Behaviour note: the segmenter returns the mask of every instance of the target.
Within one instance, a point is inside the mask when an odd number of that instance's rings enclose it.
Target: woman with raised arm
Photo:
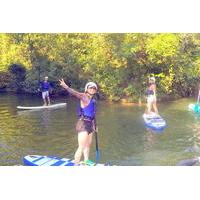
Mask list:
[[[90,160],[89,159],[89,155],[90,149],[92,142],[92,138],[93,134],[96,129],[96,120],[95,116],[96,112],[96,102],[94,98],[93,98],[95,94],[97,91],[97,87],[96,83],[92,82],[88,82],[85,86],[85,92],[83,93],[77,91],[71,88],[67,85],[63,79],[59,80],[61,86],[65,89],[71,94],[81,100],[78,109],[78,116],[79,118],[76,124],[76,130],[78,134],[78,147],[75,153],[74,159],[76,164],[79,164],[83,153],[85,164],[89,165],[93,165],[94,163]]]

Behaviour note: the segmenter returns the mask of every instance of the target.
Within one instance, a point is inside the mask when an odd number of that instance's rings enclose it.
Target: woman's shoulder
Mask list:
[[[82,97],[81,99],[84,101],[90,101],[92,99],[85,93],[80,93]]]

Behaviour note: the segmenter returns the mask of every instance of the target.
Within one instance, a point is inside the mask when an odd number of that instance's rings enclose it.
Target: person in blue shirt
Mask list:
[[[50,99],[49,94],[50,86],[51,88],[49,81],[48,83],[48,78],[46,75],[44,78],[44,82],[43,80],[40,84],[40,89],[42,92],[42,96],[44,103],[43,107],[44,106],[49,106],[50,104]]]
[[[89,165],[93,163],[90,159],[89,161],[89,155],[90,149],[92,142],[92,138],[93,134],[96,130],[96,116],[95,118],[96,110],[96,102],[94,98],[93,98],[95,94],[97,91],[97,87],[96,83],[92,82],[88,82],[85,86],[85,92],[83,93],[78,92],[73,89],[72,89],[65,83],[63,79],[59,80],[61,86],[65,89],[71,94],[79,99],[80,99],[80,103],[78,107],[78,120],[76,124],[76,130],[78,134],[78,147],[76,151],[74,156],[74,160],[76,164],[79,164],[81,159],[82,155],[84,156],[84,162]]]

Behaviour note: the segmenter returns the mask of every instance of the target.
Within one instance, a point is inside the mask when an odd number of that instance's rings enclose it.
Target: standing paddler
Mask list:
[[[88,82],[85,86],[85,91],[84,93],[78,92],[67,85],[63,79],[59,80],[61,86],[65,89],[71,94],[76,97],[80,100],[80,103],[78,107],[78,120],[76,124],[76,130],[78,134],[78,147],[76,151],[74,156],[75,164],[79,165],[82,156],[83,154],[85,164],[90,165],[96,164],[93,161],[89,160],[89,156],[90,148],[91,147],[93,134],[96,130],[96,116],[95,118],[96,112],[96,100],[94,99],[94,95],[95,95],[97,91],[97,87],[96,83],[92,82]]]
[[[146,94],[147,92],[147,114],[151,114],[152,110],[153,109],[156,114],[158,114],[157,103],[156,92],[156,88],[155,77],[151,77],[150,76],[147,90]]]
[[[45,75],[44,79],[40,84],[40,89],[42,92],[42,98],[44,103],[43,106],[49,106],[50,104],[50,100],[49,91],[51,87],[49,81],[48,82],[48,77],[46,76]]]

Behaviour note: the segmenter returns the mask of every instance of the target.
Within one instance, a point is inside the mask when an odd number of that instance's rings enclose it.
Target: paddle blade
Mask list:
[[[100,157],[100,151],[99,150],[97,151],[96,149],[96,163],[99,163]]]
[[[180,161],[177,165],[178,166],[192,166],[196,164],[198,161],[199,163],[199,159],[197,158],[192,158],[194,159],[189,159]]]

